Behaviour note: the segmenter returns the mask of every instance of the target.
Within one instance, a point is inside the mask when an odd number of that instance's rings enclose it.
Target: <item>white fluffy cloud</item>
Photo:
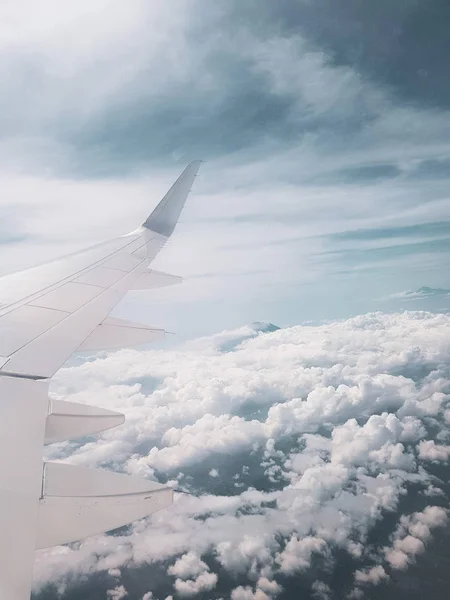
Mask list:
[[[255,591],[249,586],[239,586],[232,590],[231,596],[231,600],[270,600],[270,596],[269,596],[261,589],[256,587]]]
[[[436,429],[443,440],[448,433],[446,390],[450,382],[444,366],[450,359],[450,316],[425,313],[376,314],[316,327],[298,327],[260,334],[237,345],[232,352],[222,352],[213,340],[181,351],[121,351],[60,371],[53,393],[69,400],[92,403],[123,411],[127,418],[125,425],[100,435],[96,442],[56,444],[48,449],[48,456],[90,466],[102,465],[152,477],[161,474],[178,481],[177,486],[192,491],[211,488],[211,495],[200,490],[196,496],[177,495],[174,506],[138,523],[121,536],[97,536],[70,547],[59,547],[38,552],[35,573],[36,588],[48,581],[63,582],[98,571],[128,568],[147,562],[171,561],[168,571],[178,594],[187,596],[216,587],[217,575],[205,564],[206,553],[232,574],[249,577],[258,584],[237,586],[232,597],[264,600],[280,593],[277,573],[299,576],[313,563],[330,565],[336,546],[359,562],[355,572],[355,587],[383,582],[392,568],[405,568],[430,540],[432,528],[444,525],[447,518],[444,508],[424,504],[435,488],[433,474],[428,471],[430,452],[444,447],[430,439]],[[400,498],[407,496],[410,483],[423,491],[424,509],[402,517],[388,547],[366,547],[367,536],[387,512],[396,512]],[[318,582],[315,595],[327,597]],[[214,493],[214,486],[225,486],[226,492]],[[259,490],[252,488],[256,470]]]
[[[107,596],[108,600],[121,600],[127,596],[128,594],[125,588],[121,585],[107,591]]]
[[[219,542],[216,549],[219,562],[226,568],[231,571],[237,573],[243,573],[250,571],[254,573],[258,573],[258,568],[271,563],[271,554],[265,530],[261,530],[260,534],[252,535],[244,535],[242,539],[238,540]]]
[[[448,519],[446,511],[442,508],[437,506],[427,506],[423,512],[416,512],[409,516],[405,516],[400,519],[400,523],[396,531],[392,537],[393,541],[392,547],[386,548],[385,553],[386,560],[392,569],[405,569],[410,563],[414,561],[416,555],[422,553],[425,549],[425,543],[431,538],[431,529],[444,525]]]
[[[389,577],[382,565],[378,565],[368,569],[363,570],[359,570],[355,572],[355,582],[365,584],[367,583],[376,585],[383,581],[388,579]]]
[[[188,597],[193,596],[203,591],[208,591],[213,589],[216,585],[218,578],[216,574],[209,572],[209,568],[194,552],[188,552],[175,562],[175,564],[169,567],[168,574],[177,577],[174,585],[175,589],[181,597]]]
[[[199,556],[192,552],[188,552],[175,562],[175,564],[169,567],[168,574],[177,577],[174,585],[175,589],[181,597],[188,597],[193,596],[203,591],[208,591],[214,589],[217,583],[218,577],[215,573],[211,573],[206,563],[201,560]]]
[[[289,574],[308,569],[311,563],[311,558],[315,553],[320,554],[324,552],[326,548],[326,541],[320,538],[309,536],[304,537],[300,539],[296,536],[292,536],[288,542],[284,551],[278,555],[276,560],[280,565],[280,569],[282,573]]]
[[[174,585],[175,589],[181,597],[188,597],[193,596],[201,592],[213,590],[217,583],[218,577],[215,573],[205,572],[199,575],[195,580],[187,580],[177,579]]]
[[[332,596],[332,591],[330,587],[322,581],[315,581],[312,586],[313,597],[319,600],[329,600]]]
[[[181,557],[175,564],[169,567],[168,573],[182,579],[187,579],[193,576],[197,576],[208,569],[207,565],[193,552],[188,552]]]
[[[421,441],[418,447],[418,454],[419,458],[426,461],[441,462],[446,462],[450,455],[450,446],[440,445],[436,444],[433,440],[425,440]]]
[[[261,577],[257,582],[257,587],[266,593],[271,595],[275,595],[279,594],[282,590],[282,588],[276,581],[270,580],[266,577]]]

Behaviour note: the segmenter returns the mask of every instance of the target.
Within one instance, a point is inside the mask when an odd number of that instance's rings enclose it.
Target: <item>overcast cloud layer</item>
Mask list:
[[[369,310],[396,310],[407,307],[398,293],[423,287],[449,288],[449,103],[446,59],[449,43],[445,27],[448,8],[444,0],[368,3],[294,0],[246,2],[187,0],[115,3],[106,0],[82,1],[63,9],[53,0],[37,4],[23,0],[1,6],[0,107],[2,208],[0,270],[8,271],[126,231],[141,222],[188,160],[201,157],[206,161],[173,243],[158,260],[160,267],[177,271],[188,278],[183,289],[151,295],[152,318],[186,338],[258,319],[286,324],[354,315]],[[448,298],[421,298],[413,308],[447,311]],[[130,300],[123,310],[149,320],[148,310]]]
[[[317,327],[300,326],[272,331],[261,324],[199,340],[181,349],[169,351],[120,351],[61,371],[55,383],[55,396],[78,402],[89,402],[125,412],[127,423],[94,439],[52,445],[47,457],[80,465],[106,467],[165,481],[193,495],[178,494],[173,506],[113,536],[98,536],[73,545],[38,552],[35,573],[36,600],[57,597],[57,592],[70,599],[120,594],[131,599],[168,596],[189,597],[204,591],[203,597],[245,599],[288,598],[293,589],[304,590],[305,598],[360,598],[370,587],[370,593],[398,593],[402,573],[412,567],[447,521],[447,466],[450,455],[448,393],[449,385],[450,317],[422,312],[389,315],[374,313]]]

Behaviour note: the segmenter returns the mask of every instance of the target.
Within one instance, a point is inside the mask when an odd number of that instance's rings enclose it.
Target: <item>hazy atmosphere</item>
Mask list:
[[[98,436],[47,446],[47,457],[171,482],[179,492],[172,507],[116,532],[36,553],[34,600],[164,600],[184,598],[248,600],[443,599],[448,597],[450,408],[450,82],[448,73],[450,4],[442,0],[260,0],[80,1],[73,3],[19,0],[0,6],[0,275],[15,271],[136,229],[190,160],[205,160],[175,233],[153,266],[184,277],[183,285],[129,294],[114,314],[175,332],[153,347],[77,357],[58,373],[52,387],[55,397],[94,404],[126,413],[126,424]]]

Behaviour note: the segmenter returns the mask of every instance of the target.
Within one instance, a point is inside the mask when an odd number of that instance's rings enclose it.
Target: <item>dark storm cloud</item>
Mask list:
[[[450,102],[450,92],[446,83],[446,54],[450,53],[450,40],[445,27],[446,3],[394,0],[375,3],[292,0],[206,3],[194,0],[181,30],[169,19],[166,45],[153,46],[152,22],[145,11],[142,20],[145,26],[134,34],[143,38],[137,45],[109,58],[100,52],[80,73],[69,64],[60,73],[49,61],[49,54],[32,52],[32,48],[15,49],[0,62],[0,69],[6,83],[0,95],[3,116],[0,126],[3,136],[34,138],[44,137],[64,147],[65,159],[58,167],[61,172],[84,176],[126,175],[154,163],[183,162],[199,156],[210,159],[232,156],[241,161],[276,154],[308,142],[319,155],[338,155],[344,150],[370,147],[385,130],[373,136],[370,129],[391,106],[382,106],[374,95],[378,89],[412,103],[433,103],[445,108]],[[397,177],[399,167],[388,160],[382,164],[350,166],[329,175],[334,182],[368,181]],[[105,83],[126,71],[123,83],[106,94],[100,85],[101,98],[90,97],[98,79],[106,75]],[[446,165],[430,163],[422,165],[416,175],[424,178],[436,172],[443,178]],[[400,136],[408,134],[409,126],[406,122]],[[53,149],[52,164],[58,156]]]
[[[59,178],[102,180],[127,179],[127,185],[150,173],[174,171],[194,157],[207,160],[185,224],[211,225],[224,236],[214,234],[218,252],[231,264],[235,258],[224,249],[252,248],[245,260],[252,262],[245,270],[257,274],[262,260],[256,249],[266,252],[265,264],[278,260],[281,268],[270,267],[287,280],[298,273],[287,264],[295,252],[300,265],[315,261],[309,253],[324,250],[338,250],[334,255],[323,255],[339,261],[332,273],[342,272],[361,258],[362,276],[371,268],[370,259],[385,260],[389,251],[368,248],[384,237],[369,237],[375,243],[343,243],[329,235],[337,231],[417,224],[447,220],[450,121],[445,110],[433,107],[408,90],[403,62],[396,82],[381,66],[410,48],[411,22],[424,6],[416,2],[383,4],[345,2],[232,1],[174,0],[175,9],[163,2],[130,4],[125,15],[132,23],[123,29],[113,8],[104,21],[89,21],[91,38],[79,37],[76,23],[69,23],[69,42],[55,34],[56,28],[41,38],[12,45],[0,60],[4,112],[0,157],[4,169]],[[446,248],[439,239],[430,251],[426,246],[395,249],[390,256],[431,253],[438,259]],[[448,287],[448,281],[432,280],[405,281],[394,289],[365,291],[374,297],[427,283]],[[425,229],[410,242],[450,235]],[[401,28],[403,38],[393,38],[393,29]],[[199,267],[200,273],[210,273],[210,265]],[[200,207],[201,195],[212,198]],[[389,49],[397,43],[401,46],[397,54]],[[92,187],[93,206],[99,192]],[[327,276],[329,264],[323,259],[322,265]],[[409,237],[411,232],[391,233]]]
[[[263,141],[267,136],[289,140],[292,134],[289,126],[291,99],[278,97],[269,91],[262,80],[247,70],[245,65],[236,65],[233,72],[227,73],[227,65],[223,64],[221,68],[212,64],[211,69],[225,76],[221,82],[223,88],[217,93],[206,94],[196,93],[194,80],[189,88],[180,90],[177,95],[150,102],[138,100],[132,107],[107,107],[98,120],[69,139],[80,151],[82,171],[93,169],[94,175],[112,170],[127,171],[134,166],[151,162],[167,161],[167,157],[176,153],[184,161],[196,157],[215,158],[251,147]]]
[[[24,135],[31,139],[43,135],[63,145],[72,157],[61,168],[82,176],[123,175],[150,162],[162,162],[175,155],[182,162],[198,156],[217,157],[254,146],[268,138],[282,139],[284,144],[294,137],[290,115],[296,98],[273,93],[265,75],[256,71],[252,60],[239,52],[238,45],[247,43],[245,32],[239,37],[239,23],[223,3],[219,11],[194,0],[191,10],[196,16],[183,30],[184,43],[188,44],[185,76],[178,81],[176,71],[179,66],[169,56],[170,45],[183,51],[182,43],[176,34],[159,56],[155,56],[153,47],[144,43],[126,65],[133,73],[122,88],[113,91],[93,114],[80,115],[79,107],[71,105],[71,87],[75,98],[80,82],[75,71],[70,79],[59,78],[47,55],[35,54],[28,48],[13,51],[0,60],[0,73],[7,82],[0,94],[0,130],[5,137]],[[107,71],[108,59],[93,56],[89,72]],[[81,82],[86,88],[86,96],[92,91],[88,83]],[[262,42],[255,27],[255,44]],[[205,87],[202,81],[206,79],[211,81]],[[166,74],[161,85],[161,73]]]
[[[445,0],[380,0],[376,2],[364,2],[360,0],[281,0],[277,2],[251,2],[251,10],[246,2],[248,19],[258,9],[263,15],[256,21],[273,30],[278,29],[287,34],[300,32],[320,48],[325,50],[335,64],[350,65],[363,74],[383,85],[389,85],[405,100],[448,108],[450,104],[450,90],[447,79],[450,50],[450,36],[448,30],[450,15],[450,4]]]
[[[127,58],[132,74],[121,88],[104,98],[101,108],[85,116],[76,104],[72,106],[71,87],[75,98],[80,82],[91,93],[89,82],[81,82],[74,76],[70,79],[58,78],[47,57],[17,50],[0,63],[0,69],[8,83],[3,90],[0,102],[5,108],[0,125],[5,136],[24,134],[34,136],[45,135],[72,149],[69,169],[84,175],[124,174],[141,165],[175,156],[182,162],[194,156],[218,157],[250,149],[253,156],[268,151],[267,142],[272,142],[271,152],[300,143],[308,135],[329,146],[342,142],[374,117],[373,107],[364,94],[355,93],[351,99],[351,115],[342,110],[339,98],[332,99],[329,105],[316,112],[313,107],[314,99],[303,99],[294,81],[291,88],[277,89],[272,77],[277,74],[266,70],[267,56],[260,57],[271,41],[292,40],[284,59],[299,65],[307,51],[315,50],[317,44],[305,48],[303,29],[282,26],[296,5],[281,4],[274,19],[267,4],[243,6],[221,2],[214,9],[201,2],[192,2],[192,12],[198,16],[188,24],[184,33],[188,51],[185,76],[178,80],[176,71],[179,66],[165,47],[157,57],[150,44]],[[94,56],[88,74],[107,69],[102,61]],[[308,66],[304,85],[321,63],[317,56],[315,61]],[[183,48],[176,36],[169,43]],[[160,84],[161,73],[165,74],[164,86]],[[269,53],[278,51],[276,46]]]
[[[291,89],[276,90],[273,80],[258,66],[259,51],[272,40],[291,40],[286,59],[299,66],[306,53],[323,52],[323,66],[328,69],[348,67],[374,85],[398,97],[399,102],[446,107],[450,104],[450,93],[446,81],[446,57],[450,52],[450,38],[444,25],[450,7],[443,2],[387,1],[377,3],[282,0],[281,2],[221,3],[219,14],[200,3],[193,3],[203,18],[197,18],[187,33],[190,46],[191,75],[180,85],[170,86],[168,92],[148,98],[145,89],[153,86],[151,69],[139,71],[131,84],[145,90],[125,106],[111,100],[99,116],[74,132],[70,131],[67,141],[75,147],[79,162],[78,167],[85,174],[108,174],[111,170],[126,172],[141,165],[175,156],[182,160],[204,155],[210,159],[237,153],[255,156],[259,153],[278,152],[312,138],[319,149],[338,154],[342,148],[358,146],[354,137],[379,119],[380,106],[355,81],[352,98],[345,98],[346,110],[342,110],[337,92],[331,86],[329,106],[315,114],[293,80]],[[398,176],[399,172],[397,165],[364,165],[329,175],[333,181],[369,181]],[[445,177],[446,160],[421,164],[411,175],[423,178],[436,176]],[[318,82],[306,79],[304,84],[312,89]],[[213,83],[205,88],[201,82],[207,76]],[[172,68],[162,55],[161,68]]]

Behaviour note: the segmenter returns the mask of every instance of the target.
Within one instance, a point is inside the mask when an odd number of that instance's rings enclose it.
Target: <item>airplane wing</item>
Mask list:
[[[164,335],[164,330],[109,317],[109,313],[129,290],[146,289],[179,283],[181,278],[149,269],[148,265],[157,255],[173,231],[200,166],[200,160],[188,166],[141,227],[131,233],[47,264],[0,278],[0,524],[0,599],[24,600],[29,598],[35,549],[72,541],[118,527],[172,504],[172,489],[154,482],[111,472],[42,461],[44,444],[95,433],[123,423],[124,415],[108,410],[62,401],[51,401],[48,396],[49,380],[74,352],[83,350],[119,348],[159,339]]]

